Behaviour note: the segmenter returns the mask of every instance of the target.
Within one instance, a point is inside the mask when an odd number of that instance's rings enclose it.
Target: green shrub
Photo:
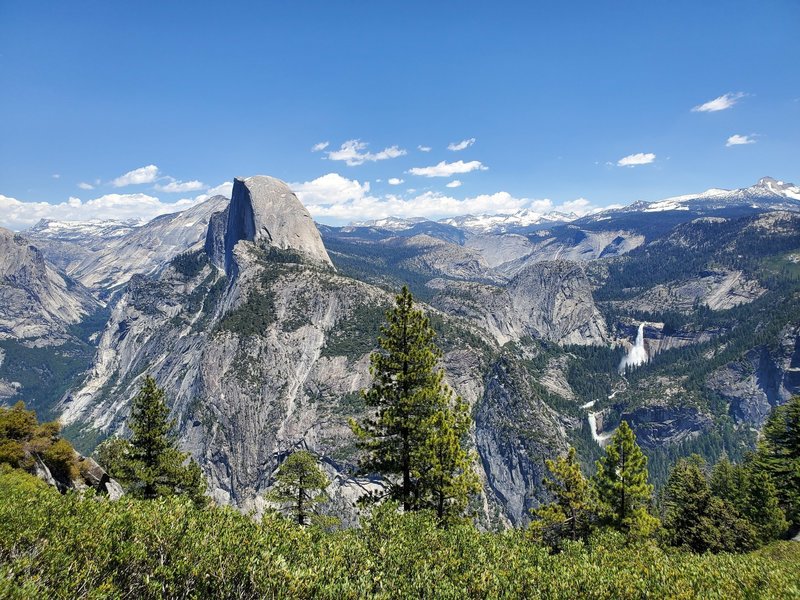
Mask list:
[[[80,473],[78,467],[75,452],[71,445],[65,439],[59,439],[47,448],[43,453],[42,458],[54,477],[63,481],[71,481],[77,479]]]
[[[554,555],[527,540],[524,532],[485,533],[466,523],[442,531],[429,513],[400,514],[390,505],[381,506],[357,529],[329,532],[314,528],[301,528],[272,513],[259,522],[230,508],[197,508],[189,500],[173,497],[144,502],[127,498],[111,503],[70,493],[62,496],[21,472],[0,469],[0,596],[26,598],[134,597],[139,598],[492,598],[790,598],[799,596],[800,544],[788,542],[775,543],[756,553],[704,555],[662,549],[652,543],[628,545],[621,536],[598,532],[588,543],[566,543],[562,553]]]

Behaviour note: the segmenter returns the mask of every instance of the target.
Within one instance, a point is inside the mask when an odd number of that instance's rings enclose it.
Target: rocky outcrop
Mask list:
[[[605,343],[608,337],[604,318],[594,303],[588,279],[579,264],[563,261],[537,263],[522,270],[505,286],[466,282],[433,280],[427,285],[438,292],[430,302],[445,313],[461,316],[478,324],[493,335],[500,345],[529,336],[565,345],[569,344],[588,345]]]
[[[667,310],[689,313],[699,305],[704,305],[714,310],[725,310],[742,304],[749,303],[763,295],[766,291],[757,281],[749,279],[739,270],[710,270],[702,273],[700,277],[655,286],[632,299],[616,303],[616,307],[621,310],[658,313]]]
[[[636,434],[637,443],[644,448],[662,448],[694,438],[712,429],[714,421],[711,415],[691,406],[682,406],[653,404],[637,408],[630,412],[623,413],[622,420],[626,420]]]
[[[580,266],[566,261],[540,262],[526,268],[514,277],[508,287],[513,312],[525,325],[525,333],[533,336],[563,344],[589,345],[606,342],[607,336],[605,321],[594,303],[589,282]]]
[[[394,238],[386,242],[387,245],[401,249],[404,253],[412,253],[412,256],[399,262],[400,266],[406,269],[430,274],[434,276],[444,276],[457,279],[474,280],[498,280],[490,271],[488,265],[479,252],[461,245],[444,241],[425,234],[421,234],[406,238]]]
[[[0,339],[39,338],[41,344],[59,343],[67,336],[69,327],[78,322],[97,308],[98,304],[81,285],[58,271],[47,262],[41,252],[22,237],[0,227]]]
[[[496,364],[487,376],[485,396],[475,412],[476,427],[475,440],[486,478],[486,491],[502,509],[502,513],[509,524],[518,525],[529,522],[531,509],[537,507],[545,497],[542,482],[547,473],[544,460],[567,451],[567,429],[557,413],[542,400],[533,388],[530,376],[512,357],[505,357]]]
[[[229,210],[224,244],[226,272],[230,275],[233,268],[233,251],[239,241],[250,241],[261,247],[267,246],[299,253],[307,260],[333,268],[312,217],[284,182],[268,176],[255,176],[244,179],[235,178]]]
[[[740,360],[729,363],[714,372],[708,379],[708,386],[729,402],[733,416],[738,421],[757,428],[763,424],[773,407],[783,404],[795,395],[800,394],[800,325],[794,324],[786,327],[782,330],[777,343],[771,346],[759,346],[747,352]]]
[[[94,460],[75,452],[75,463],[78,469],[78,476],[73,479],[62,474],[52,471],[39,456],[33,457],[33,464],[32,471],[35,476],[62,493],[72,490],[81,491],[92,489],[99,494],[104,496],[111,500],[116,500],[124,495],[124,490],[118,482],[110,477],[106,471]]]

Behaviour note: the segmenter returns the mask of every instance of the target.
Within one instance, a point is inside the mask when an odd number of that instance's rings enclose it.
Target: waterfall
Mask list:
[[[644,346],[644,323],[641,323],[638,328],[637,336],[634,344],[620,363],[619,368],[619,373],[624,374],[626,367],[631,366],[638,366],[647,362],[649,359],[647,352]]]

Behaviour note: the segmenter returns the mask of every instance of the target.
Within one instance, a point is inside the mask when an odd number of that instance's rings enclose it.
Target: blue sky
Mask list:
[[[800,4],[796,0],[737,2],[394,2],[42,2],[0,0],[0,225],[21,228],[42,216],[70,218],[151,216],[191,204],[236,175],[270,174],[294,184],[318,221],[343,222],[389,214],[443,216],[457,213],[507,211],[522,207],[584,210],[722,187],[745,187],[765,175],[800,183]],[[714,110],[692,110],[719,98]],[[447,147],[475,139],[459,151]],[[312,146],[326,142],[326,149],[312,153]]]

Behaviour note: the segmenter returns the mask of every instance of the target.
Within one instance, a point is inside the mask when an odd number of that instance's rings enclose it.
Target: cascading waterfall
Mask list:
[[[638,366],[648,362],[649,358],[646,350],[644,346],[644,323],[641,323],[638,328],[637,336],[634,344],[620,363],[618,370],[619,369],[620,374],[624,374],[627,366]]]

